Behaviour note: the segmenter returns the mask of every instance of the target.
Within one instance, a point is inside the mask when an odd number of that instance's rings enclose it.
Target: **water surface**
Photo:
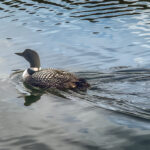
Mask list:
[[[0,7],[0,86],[0,117],[1,121],[0,126],[0,149],[5,150],[18,150],[23,149],[44,150],[61,149],[68,150],[72,149],[77,150],[103,150],[114,149],[123,150],[132,149],[147,150],[150,146],[149,142],[150,134],[150,93],[149,95],[150,87],[150,53],[149,48],[150,36],[150,21],[149,17],[150,9],[150,2],[145,0],[130,0],[126,1],[122,0],[85,0],[79,0],[77,1],[69,0],[0,0]],[[32,91],[24,87],[21,80],[21,71],[29,66],[27,62],[13,53],[22,51],[27,48],[34,49],[40,54],[42,68],[59,68],[75,73],[80,77],[85,77],[92,87],[86,92],[80,92],[78,93],[70,91],[66,92],[60,91],[47,92],[43,93],[39,91]]]

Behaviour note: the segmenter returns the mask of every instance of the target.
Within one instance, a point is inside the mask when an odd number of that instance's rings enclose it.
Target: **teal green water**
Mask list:
[[[77,1],[69,0],[2,0],[0,2],[0,88],[0,150],[20,150],[24,149],[39,150],[106,150],[148,150],[150,146],[149,140],[150,136],[150,93],[150,69],[149,64],[150,56],[149,45],[150,25],[149,12],[150,2],[145,0],[141,1],[107,0],[79,0]],[[92,87],[86,92],[75,93],[71,91],[67,92],[57,91],[41,93],[40,91],[32,91],[24,87],[21,80],[21,72],[16,72],[16,70],[23,70],[29,66],[25,60],[13,54],[22,51],[27,48],[34,49],[40,54],[42,68],[57,68],[76,73],[80,77],[85,77]]]

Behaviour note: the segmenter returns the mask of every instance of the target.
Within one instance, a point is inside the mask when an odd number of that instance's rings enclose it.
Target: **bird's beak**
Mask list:
[[[23,56],[23,53],[15,53],[16,55]]]

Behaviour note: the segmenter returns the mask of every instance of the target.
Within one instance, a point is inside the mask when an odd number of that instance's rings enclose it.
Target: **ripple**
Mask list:
[[[80,99],[77,100],[84,101],[82,100],[92,103],[90,104],[96,107],[99,107],[129,115],[142,118],[145,119],[150,120],[150,108],[149,101],[150,95],[147,93],[145,93],[145,89],[147,92],[150,88],[149,84],[145,84],[145,81],[150,82],[150,74],[149,76],[150,70],[148,69],[128,69],[124,70],[120,69],[122,70],[117,70],[114,72],[105,73],[95,72],[78,72],[76,73],[79,77],[84,78],[91,84],[91,87],[87,94],[81,95],[84,93],[76,93],[72,92],[66,93],[57,91],[51,91],[51,93],[61,97],[68,98],[73,100],[75,97]],[[18,90],[22,93],[22,91],[25,91],[29,93],[31,93],[24,97],[26,102],[25,106],[28,106],[40,99],[42,93],[38,91],[32,92],[22,87],[22,85],[20,86],[20,80],[18,77],[20,73],[20,71],[13,74],[12,73],[12,78],[14,83],[19,86],[16,86]],[[135,87],[142,87],[143,90],[140,89]],[[142,97],[142,102],[141,100]]]
[[[36,10],[46,9],[49,10],[49,14],[52,11],[56,12],[56,15],[62,15],[64,18],[69,12],[69,16],[75,18],[79,18],[82,20],[88,20],[94,22],[101,18],[109,18],[122,16],[131,15],[136,15],[142,13],[138,10],[147,9],[148,9],[148,1],[146,4],[140,3],[137,1],[106,1],[108,0],[100,1],[90,1],[92,0],[86,1],[81,1],[77,2],[69,1],[60,1],[56,2],[51,0],[52,1],[42,0],[34,0],[30,1],[12,1],[2,2],[2,6],[3,5],[0,9],[0,11],[5,11],[6,7],[9,11],[9,7],[15,8],[15,10],[14,14],[16,14],[16,12],[21,11],[22,15],[22,17],[25,13],[22,11],[27,10],[32,9],[33,12],[27,11],[25,12],[29,14],[37,14]],[[60,12],[60,9],[58,8],[62,8],[64,13]],[[44,6],[39,6],[39,4],[43,5]],[[91,17],[89,18],[84,18],[86,17]],[[77,6],[81,5],[80,6],[80,7]],[[50,5],[51,7],[51,8],[49,7]]]

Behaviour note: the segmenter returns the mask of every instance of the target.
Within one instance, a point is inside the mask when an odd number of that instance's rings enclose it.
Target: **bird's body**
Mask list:
[[[51,69],[44,69],[40,70],[36,72],[31,75],[28,74],[26,77],[25,75],[24,82],[33,86],[35,86],[41,88],[50,88],[67,89],[71,89],[76,87],[76,84],[74,83],[78,82],[78,80],[76,76],[72,74],[61,70]]]
[[[24,71],[22,76],[25,83],[34,87],[36,87],[44,89],[52,88],[63,89],[71,89],[84,88],[88,88],[89,86],[89,84],[83,79],[79,78],[73,74],[62,70],[52,69],[41,69],[40,64],[40,60],[38,55],[35,51],[28,49],[21,53],[16,53],[16,54],[24,57],[30,64],[30,68],[29,68]]]

